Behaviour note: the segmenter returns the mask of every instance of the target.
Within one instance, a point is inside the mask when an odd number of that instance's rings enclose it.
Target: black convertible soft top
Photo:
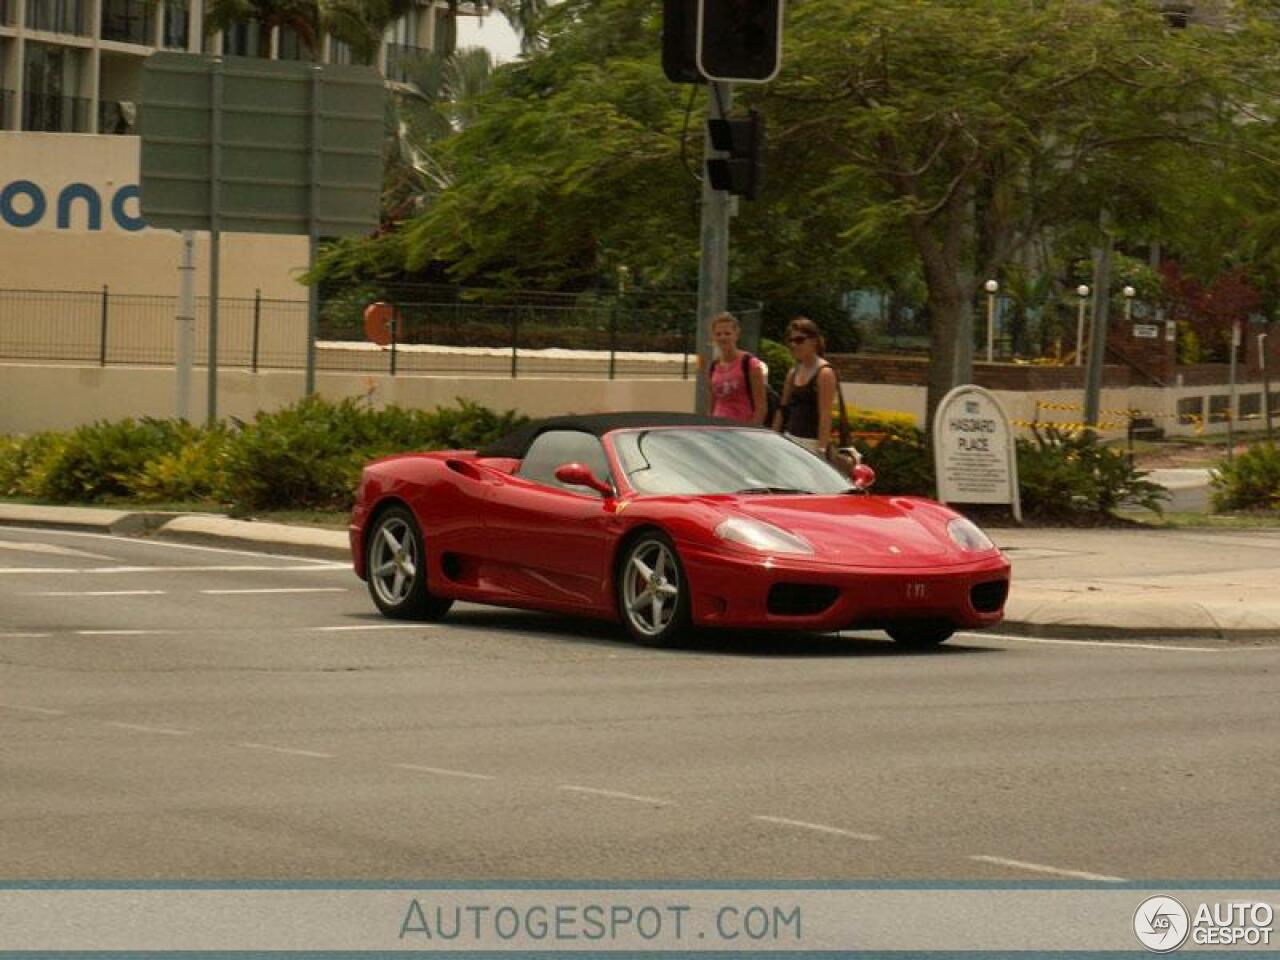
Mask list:
[[[523,459],[532,441],[540,434],[549,430],[575,430],[588,433],[598,437],[617,429],[681,426],[743,426],[743,424],[728,419],[687,413],[671,412],[619,412],[602,414],[560,416],[531,421],[479,451],[478,456]]]

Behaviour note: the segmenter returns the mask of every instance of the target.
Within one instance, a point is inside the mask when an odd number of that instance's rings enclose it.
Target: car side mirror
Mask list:
[[[859,490],[865,491],[870,489],[874,484],[876,480],[876,475],[873,468],[865,464],[859,463],[853,469],[851,473],[851,477],[854,487]]]
[[[611,485],[597,478],[589,467],[579,461],[561,465],[555,470],[555,478],[562,483],[569,486],[585,486],[607,497],[614,496],[614,491]]]

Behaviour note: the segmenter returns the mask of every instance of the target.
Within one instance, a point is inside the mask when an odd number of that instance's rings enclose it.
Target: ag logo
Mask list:
[[[1138,906],[1133,919],[1134,932],[1142,945],[1153,952],[1164,953],[1174,951],[1183,944],[1189,932],[1189,916],[1184,906],[1176,899],[1163,895],[1149,897]]]

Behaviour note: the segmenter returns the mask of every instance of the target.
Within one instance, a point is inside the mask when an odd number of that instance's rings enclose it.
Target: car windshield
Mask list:
[[[744,428],[691,429],[667,428],[614,433],[613,445],[623,472],[636,492],[647,494],[838,494],[851,488],[848,480],[824,461],[793,442],[772,431]]]

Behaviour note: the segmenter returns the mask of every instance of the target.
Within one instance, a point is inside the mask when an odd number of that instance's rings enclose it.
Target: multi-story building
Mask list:
[[[126,134],[134,131],[143,59],[156,50],[165,49],[258,56],[263,39],[255,25],[244,25],[222,33],[206,33],[201,27],[204,17],[203,0],[0,0],[0,129],[39,132]],[[418,51],[436,49],[445,5],[422,0],[418,6],[389,30],[377,63],[393,79],[402,79],[406,63]],[[284,59],[304,59],[310,56],[291,29],[277,27],[270,32],[268,56]],[[319,55],[324,62],[351,62],[350,51],[340,42],[326,35]]]

